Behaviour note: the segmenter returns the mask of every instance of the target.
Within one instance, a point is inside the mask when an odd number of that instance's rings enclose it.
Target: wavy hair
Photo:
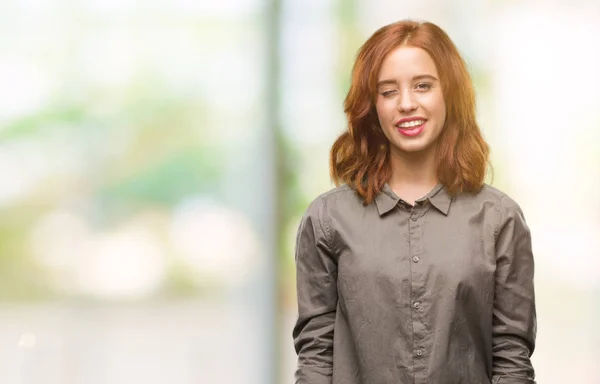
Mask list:
[[[436,168],[438,179],[452,195],[462,192],[476,192],[482,187],[489,161],[489,147],[483,137],[476,121],[474,87],[464,61],[455,45],[444,31],[433,23],[404,20],[383,27],[376,31],[359,50],[352,72],[351,84],[344,103],[344,111],[347,117],[348,127],[335,141],[330,152],[330,175],[336,185],[346,183],[362,197],[365,205],[371,202],[390,178],[392,173],[390,162],[389,143],[380,126],[375,106],[377,94],[376,89],[377,79],[383,60],[391,51],[400,46],[418,47],[426,51],[434,61],[439,74],[446,110],[445,124],[437,140]]]

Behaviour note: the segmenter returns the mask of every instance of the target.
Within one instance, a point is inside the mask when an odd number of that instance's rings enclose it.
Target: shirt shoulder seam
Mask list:
[[[331,252],[335,253],[337,248],[334,241],[332,234],[331,228],[332,226],[330,213],[328,209],[328,204],[329,200],[332,196],[344,192],[353,192],[353,189],[346,185],[342,185],[342,186],[335,188],[320,195],[319,198],[322,203],[322,210],[320,220],[322,224],[324,239],[328,248],[329,248]]]
[[[496,217],[496,221],[494,229],[494,242],[495,244],[498,239],[498,238],[502,217],[501,207],[503,198],[507,196],[503,192],[498,198],[495,207]]]

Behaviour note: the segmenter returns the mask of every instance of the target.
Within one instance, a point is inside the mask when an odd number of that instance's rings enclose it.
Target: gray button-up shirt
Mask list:
[[[534,371],[530,359],[535,344],[536,320],[533,279],[534,271],[530,232],[518,203],[487,184],[476,194],[460,194],[452,198],[441,184],[412,206],[404,202],[386,185],[374,202],[365,207],[355,191],[346,186],[341,186],[320,196],[311,203],[299,226],[295,256],[297,277],[298,318],[293,331],[294,344],[298,357],[296,384],[534,384]]]

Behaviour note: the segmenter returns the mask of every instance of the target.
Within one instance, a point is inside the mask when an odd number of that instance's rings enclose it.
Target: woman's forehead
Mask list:
[[[437,70],[434,61],[426,51],[417,47],[402,46],[394,49],[384,58],[379,71],[379,80],[385,77],[405,77],[410,78],[428,75],[438,78]]]

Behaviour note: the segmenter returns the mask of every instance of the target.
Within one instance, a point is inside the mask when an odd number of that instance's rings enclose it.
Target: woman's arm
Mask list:
[[[297,288],[298,318],[293,331],[294,344],[298,357],[298,364],[295,376],[295,384],[332,384],[333,344],[334,326],[337,302],[337,265],[332,255],[329,224],[325,201],[321,198],[317,198],[309,207],[301,221],[297,235],[295,256],[297,277]]]
[[[496,228],[496,261],[495,292],[493,312],[492,342],[493,364],[493,384],[535,384],[534,378],[535,374],[530,359],[535,347],[536,327],[536,317],[535,300],[533,279],[534,275],[534,262],[532,252],[530,232],[519,205],[508,196],[503,196],[498,207],[498,224]]]

